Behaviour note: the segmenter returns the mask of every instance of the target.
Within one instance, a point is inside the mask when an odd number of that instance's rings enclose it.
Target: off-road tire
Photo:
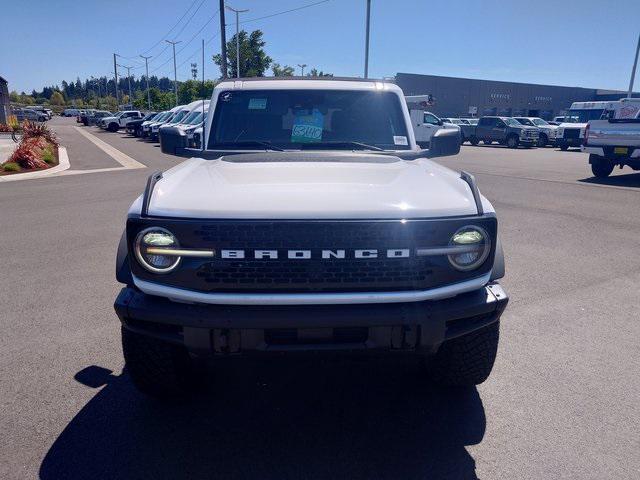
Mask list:
[[[466,335],[445,342],[439,349],[437,353],[430,361],[428,365],[430,376],[437,383],[448,386],[471,386],[480,384],[486,380],[491,372],[496,356],[499,339],[499,320],[493,323]]]
[[[548,138],[546,134],[540,134],[537,144],[538,147],[545,147],[548,143]]]
[[[519,144],[519,140],[517,136],[515,135],[510,135],[507,139],[506,144],[508,148],[517,149]]]
[[[469,140],[471,144],[471,145],[476,146],[479,144],[479,139],[475,136],[471,136]]]
[[[111,132],[115,132],[119,129],[118,128],[117,124],[113,123],[112,123],[108,125],[107,130]]]
[[[174,399],[184,397],[191,393],[197,385],[198,373],[196,366],[184,347],[139,334],[122,327],[122,345],[126,369],[134,384],[138,390],[147,395],[160,399]]]
[[[561,151],[567,151],[569,147],[567,144],[560,144],[559,147]]]
[[[593,175],[598,178],[605,178],[609,176],[612,172],[615,166],[613,163],[599,156],[591,154],[590,159],[591,167]]]

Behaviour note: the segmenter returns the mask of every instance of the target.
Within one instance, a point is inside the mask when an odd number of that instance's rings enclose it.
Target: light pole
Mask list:
[[[304,68],[308,65],[306,64],[297,64],[297,66],[301,68],[301,76],[304,76]]]
[[[239,13],[244,13],[250,11],[247,9],[235,9],[227,5],[226,8],[236,13],[236,73],[236,77],[240,79],[240,46],[239,41],[240,43],[239,34]]]
[[[129,94],[129,104],[131,107],[132,103],[132,96],[130,78],[130,70],[132,67],[118,64],[118,66],[119,66],[126,69],[127,71],[128,86]]]
[[[369,48],[370,26],[370,14],[371,0],[367,0],[366,19],[366,28],[365,51],[365,57],[364,78],[368,78],[369,60]]]
[[[630,98],[632,97],[633,85],[634,87],[635,74],[637,67],[638,58],[640,51],[640,33],[639,33],[637,46],[635,56],[629,87],[627,97]]]
[[[176,58],[175,45],[182,42],[180,41],[176,41],[164,40],[168,43],[172,45],[173,49],[174,71],[174,90],[175,96],[176,106],[178,106],[177,82],[177,75]]]
[[[226,38],[225,15],[224,0],[219,0],[220,29],[221,45],[221,54],[222,60],[221,64],[222,78],[227,78],[228,74],[227,67],[227,61]]]
[[[147,88],[148,106],[150,112],[151,110],[151,101],[150,97],[149,80],[148,63],[148,59],[152,58],[152,56],[145,56],[141,55],[139,56],[145,60],[146,74],[146,84]]]
[[[119,110],[118,88],[118,83],[117,64],[116,59],[119,55],[115,53],[113,55],[114,72],[115,76],[115,90],[116,106],[116,110]]]

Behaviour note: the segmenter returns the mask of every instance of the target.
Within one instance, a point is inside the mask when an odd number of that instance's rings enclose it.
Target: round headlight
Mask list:
[[[139,263],[147,270],[154,273],[168,273],[175,269],[179,264],[181,257],[173,255],[167,255],[163,254],[163,250],[173,250],[180,247],[174,235],[166,229],[158,227],[152,227],[143,230],[137,235],[135,243],[135,255]]]
[[[454,268],[461,271],[468,271],[473,270],[482,265],[489,255],[491,247],[491,241],[489,236],[483,228],[476,226],[465,226],[456,231],[452,237],[450,242],[450,246],[455,247],[459,252],[448,255],[449,261]]]

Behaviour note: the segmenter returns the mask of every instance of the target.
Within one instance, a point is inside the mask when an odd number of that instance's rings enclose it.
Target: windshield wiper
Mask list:
[[[354,141],[336,141],[332,142],[314,142],[301,144],[301,149],[328,148],[353,148],[355,147],[366,150],[385,151],[384,149],[376,146]]]
[[[270,142],[266,141],[248,140],[242,140],[244,141],[224,142],[218,143],[213,146],[214,148],[219,146],[228,147],[256,147],[258,146],[263,147],[268,150],[284,152],[284,149],[275,146]]]

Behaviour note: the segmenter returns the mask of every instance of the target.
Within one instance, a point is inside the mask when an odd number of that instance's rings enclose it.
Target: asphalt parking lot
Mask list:
[[[187,405],[161,405],[137,394],[123,369],[118,322],[111,305],[119,289],[114,277],[114,256],[128,206],[142,190],[150,171],[167,169],[181,160],[161,153],[158,145],[88,127],[80,127],[148,168],[128,169],[76,129],[75,119],[54,118],[50,123],[68,149],[71,168],[60,176],[0,184],[2,263],[0,317],[0,426],[0,479],[192,478],[295,479],[305,478],[622,479],[640,478],[640,345],[640,215],[640,174],[625,168],[604,181],[593,179],[584,153],[547,148],[516,151],[497,146],[463,147],[459,156],[440,160],[444,165],[474,173],[481,189],[497,209],[508,272],[503,284],[512,299],[502,320],[500,350],[491,378],[475,390],[445,391],[429,386],[416,363],[402,361],[328,360],[233,362],[212,370],[208,389]]]

